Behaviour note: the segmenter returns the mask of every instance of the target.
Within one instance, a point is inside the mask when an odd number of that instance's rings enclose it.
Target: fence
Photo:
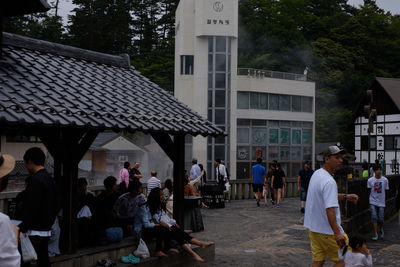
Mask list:
[[[307,76],[308,75],[283,72],[272,71],[268,70],[264,70],[249,68],[238,68],[238,70],[237,74],[241,76],[244,76],[256,78],[267,78],[265,77],[272,78],[283,79],[301,81],[307,81]]]

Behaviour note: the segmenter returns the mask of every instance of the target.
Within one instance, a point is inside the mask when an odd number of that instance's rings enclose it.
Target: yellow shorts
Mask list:
[[[309,236],[311,243],[311,248],[313,261],[324,261],[328,256],[332,261],[337,262],[339,261],[338,255],[338,251],[339,247],[336,242],[334,235],[323,234],[321,233],[317,233],[309,231]],[[343,234],[346,240],[346,245],[349,242],[348,237],[345,232]]]

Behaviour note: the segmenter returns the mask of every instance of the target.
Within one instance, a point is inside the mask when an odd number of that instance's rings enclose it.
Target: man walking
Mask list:
[[[354,194],[338,194],[337,185],[333,177],[334,173],[341,168],[343,160],[342,157],[343,150],[336,146],[330,146],[324,152],[324,164],[322,168],[314,172],[311,178],[308,190],[304,220],[304,227],[309,229],[309,233],[313,262],[312,267],[323,266],[326,257],[337,263],[335,266],[343,266],[343,263],[338,262],[338,249],[344,247],[348,242],[348,238],[341,225],[341,218],[338,200],[348,200],[355,203],[358,201],[358,196]]]
[[[372,220],[374,233],[372,240],[378,240],[378,238],[384,238],[384,234],[383,227],[384,218],[385,200],[386,202],[385,194],[385,190],[389,190],[389,182],[387,178],[381,175],[381,167],[376,164],[372,167],[375,174],[375,177],[368,178],[367,187],[370,191],[370,195],[369,200]],[[378,225],[379,227],[379,235],[378,232]]]
[[[226,167],[221,163],[221,159],[217,159],[215,160],[216,174],[216,180],[219,186],[222,188],[224,187],[224,184],[227,177]]]
[[[38,265],[41,267],[46,267],[51,266],[48,257],[48,241],[51,234],[51,229],[56,217],[56,186],[53,178],[46,170],[44,166],[45,162],[45,154],[39,147],[33,147],[26,151],[23,158],[25,163],[25,166],[31,176],[25,191],[26,192],[22,214],[22,223],[19,225],[21,233],[28,235],[37,254],[38,258]]]
[[[309,183],[311,177],[314,172],[311,168],[311,163],[307,160],[304,165],[304,168],[299,171],[297,186],[298,184],[298,192],[300,192],[301,208],[301,213],[305,213],[305,205],[307,194]]]
[[[260,205],[260,201],[262,197],[263,187],[266,181],[266,171],[265,167],[261,165],[262,161],[262,158],[257,158],[257,164],[252,167],[252,171],[253,189],[254,195],[256,199],[258,208]]]

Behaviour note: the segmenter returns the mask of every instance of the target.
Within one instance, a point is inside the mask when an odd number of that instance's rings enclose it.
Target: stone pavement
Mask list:
[[[312,261],[308,235],[302,224],[303,219],[300,210],[300,201],[296,198],[284,199],[280,208],[273,208],[269,202],[266,206],[257,207],[255,200],[241,200],[228,203],[225,209],[218,209],[202,210],[205,231],[192,234],[200,240],[213,240],[216,245],[215,258],[214,262],[207,262],[198,266],[311,266]],[[400,266],[400,219],[396,218],[385,226],[385,239],[377,241],[368,240],[367,245],[373,256],[374,266]],[[333,266],[333,262],[328,259],[324,266]]]

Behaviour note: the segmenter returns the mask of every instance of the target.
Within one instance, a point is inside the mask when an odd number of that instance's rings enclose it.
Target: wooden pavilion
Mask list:
[[[2,33],[0,41],[0,113],[0,135],[34,135],[40,138],[54,159],[54,176],[60,191],[64,213],[64,229],[65,252],[70,253],[76,251],[76,212],[72,204],[76,198],[76,185],[78,173],[78,164],[98,134],[106,130],[131,132],[140,131],[151,134],[172,161],[174,165],[174,218],[183,225],[183,202],[184,138],[186,134],[208,136],[225,135],[224,131],[220,129],[143,76],[131,66],[128,55],[115,56],[6,33]],[[44,11],[49,8],[45,0],[18,0],[1,2],[1,16],[10,16]]]

